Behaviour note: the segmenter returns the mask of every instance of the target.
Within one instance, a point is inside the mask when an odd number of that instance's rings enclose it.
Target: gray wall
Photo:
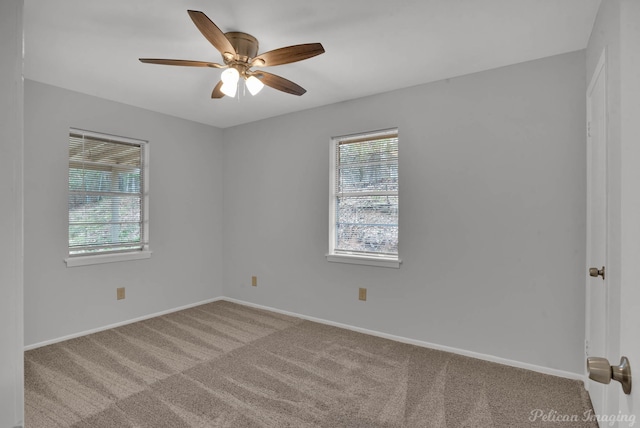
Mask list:
[[[297,113],[224,130],[224,296],[395,335],[574,373],[583,373],[585,222],[585,54],[580,51]],[[392,127],[400,128],[400,270],[330,263],[325,260],[328,236],[329,137]],[[357,301],[357,287],[368,287],[368,302]],[[250,287],[251,275],[258,275],[258,287]]]
[[[0,284],[2,293],[0,303],[0,427],[9,427],[21,424],[23,417],[23,325],[22,226],[23,98],[22,67],[22,22],[23,0],[0,0],[0,238]]]
[[[222,200],[223,158],[221,132],[216,128],[104,100],[27,80],[25,86],[25,344],[30,345],[217,297],[222,294]],[[67,200],[68,132],[72,127],[150,141],[150,248],[153,252],[152,259],[69,268],[63,262],[67,254]],[[126,300],[116,301],[116,287],[126,287]]]

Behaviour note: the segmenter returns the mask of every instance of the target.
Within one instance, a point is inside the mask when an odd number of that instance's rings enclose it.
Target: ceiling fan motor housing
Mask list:
[[[252,35],[242,32],[227,32],[225,35],[236,51],[237,55],[237,60],[240,62],[247,62],[251,59],[257,57],[259,46],[258,40]]]

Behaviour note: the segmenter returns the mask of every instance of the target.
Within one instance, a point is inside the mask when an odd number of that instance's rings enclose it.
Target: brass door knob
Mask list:
[[[611,366],[609,362],[606,358],[598,357],[587,357],[587,369],[589,374],[589,378],[594,381],[600,383],[605,384],[609,384],[612,378],[612,370]]]
[[[613,379],[621,383],[624,394],[630,394],[632,384],[631,371],[628,359],[623,356],[618,366],[611,366],[609,362],[606,358],[596,357],[591,357],[587,358],[587,367],[590,379],[600,383],[607,384]]]
[[[604,266],[600,269],[593,267],[589,268],[589,274],[591,277],[595,277],[602,276],[603,281],[605,278],[605,268]]]

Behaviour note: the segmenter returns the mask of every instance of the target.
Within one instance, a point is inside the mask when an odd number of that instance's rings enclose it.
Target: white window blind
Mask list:
[[[372,133],[333,138],[334,157],[332,215],[333,223],[331,229],[330,254],[350,254],[398,259],[398,133],[396,129]]]
[[[69,233],[69,257],[121,252],[141,251],[147,248],[147,237],[145,219],[146,202],[145,195],[145,142],[72,129],[69,135],[69,189],[68,193]]]

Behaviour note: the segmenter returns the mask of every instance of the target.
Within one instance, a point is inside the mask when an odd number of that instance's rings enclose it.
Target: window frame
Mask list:
[[[86,137],[92,138],[112,140],[113,142],[140,146],[142,153],[141,162],[142,183],[141,196],[142,226],[142,240],[140,249],[111,252],[102,254],[98,253],[77,254],[71,255],[69,251],[69,211],[67,203],[67,256],[64,260],[67,267],[73,267],[90,265],[134,260],[147,259],[151,257],[152,252],[149,247],[149,143],[148,141],[74,128],[69,128],[67,139],[67,149],[69,146],[69,137],[73,134],[80,134]],[[69,161],[67,161],[67,178],[69,173]],[[69,194],[69,190],[67,188],[67,198]]]
[[[336,250],[336,221],[337,197],[336,193],[337,163],[337,151],[341,142],[349,142],[361,140],[367,141],[392,136],[399,138],[398,128],[391,128],[387,129],[340,136],[331,137],[330,144],[330,167],[329,200],[329,241],[328,252],[326,256],[327,261],[332,262],[392,268],[399,268],[402,262],[399,256],[399,246],[398,253],[394,255],[359,252],[350,252],[342,250]],[[397,195],[399,204],[400,196],[400,192],[398,187]],[[399,229],[399,218],[398,220],[398,231]]]

